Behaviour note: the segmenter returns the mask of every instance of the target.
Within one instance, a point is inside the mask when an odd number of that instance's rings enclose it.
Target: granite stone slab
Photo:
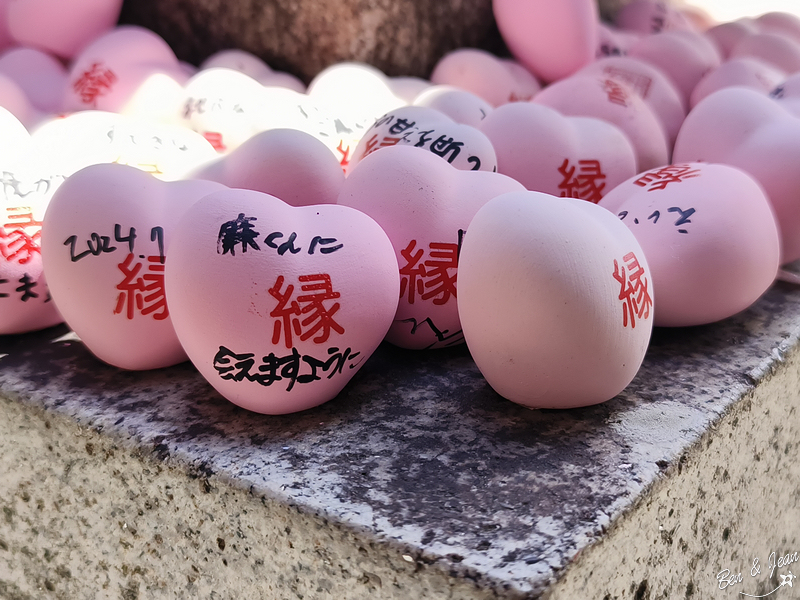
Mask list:
[[[639,500],[720,417],[781,365],[800,337],[800,290],[779,282],[752,308],[721,323],[701,327],[656,330],[644,364],[632,384],[616,398],[598,406],[567,411],[523,409],[498,397],[485,382],[464,347],[424,352],[405,351],[384,344],[336,400],[300,414],[275,417],[247,413],[224,400],[187,364],[149,372],[127,372],[101,364],[63,326],[32,334],[0,337],[0,396],[70,418],[82,425],[145,449],[155,460],[226,481],[230,486],[275,500],[351,532],[355,539],[394,549],[408,561],[432,565],[498,598],[537,598],[557,580],[582,549],[603,538],[609,526]]]

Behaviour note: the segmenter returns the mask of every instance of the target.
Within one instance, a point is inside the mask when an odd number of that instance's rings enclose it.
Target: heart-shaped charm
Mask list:
[[[399,265],[400,285],[400,301],[387,340],[398,346],[415,349],[439,348],[463,342],[457,311],[457,274],[459,250],[468,225],[477,210],[492,197],[510,191],[525,190],[521,184],[507,176],[481,171],[463,171],[456,169],[431,152],[408,146],[398,145],[370,154],[353,169],[342,188],[338,202],[365,212],[378,222],[389,236]]]
[[[598,59],[583,69],[581,73],[610,78],[627,84],[652,110],[663,126],[666,133],[669,149],[673,146],[681,125],[687,113],[686,104],[674,85],[664,73],[655,67],[641,60],[630,57],[617,56]]]
[[[778,33],[790,38],[800,43],[800,16],[794,13],[779,11],[771,11],[761,15],[755,20],[762,31]]]
[[[618,127],[627,135],[635,150],[637,162],[637,172],[669,163],[669,149],[665,129],[653,111],[629,85],[611,77],[578,74],[552,84],[535,96],[534,102],[551,107],[568,116],[587,116],[607,121]]]
[[[165,367],[187,359],[173,329],[164,289],[164,271],[174,226],[187,208],[201,197],[225,187],[215,182],[201,181],[162,182],[139,169],[119,164],[100,164],[87,167],[69,177],[55,193],[45,214],[41,243],[44,270],[53,300],[67,323],[98,358],[117,367],[138,370]]]
[[[34,133],[31,140],[33,147],[30,154],[29,162],[34,162],[39,170],[45,173],[66,177],[89,165],[103,163],[116,163],[134,166],[166,181],[179,180],[199,165],[214,159],[217,155],[210,143],[196,133],[180,126],[160,124],[137,118],[101,111],[82,111],[63,118],[53,119],[42,124]]]
[[[157,74],[175,80],[171,90],[177,90],[185,83],[187,78],[180,67],[177,58],[165,41],[153,32],[137,26],[120,26],[99,37],[81,51],[72,64],[69,72],[62,109],[66,112],[95,109],[117,112],[124,112],[128,103],[136,96],[138,90]],[[178,109],[173,105],[178,102],[177,92],[173,91],[169,99],[169,113]],[[161,96],[161,103],[166,102],[168,98]],[[164,85],[156,89],[165,89]]]
[[[611,213],[589,202],[528,191],[500,195],[487,203],[476,214],[465,237],[459,267],[459,313],[469,351],[488,383],[503,397],[532,408],[569,408],[599,403],[614,397],[630,383],[644,358],[652,330],[654,290],[645,255],[635,238]]]
[[[307,92],[307,99],[323,117],[326,126],[325,131],[327,143],[333,152],[341,152],[343,167],[367,130],[379,117],[408,103],[394,93],[391,80],[376,68],[365,64],[344,62],[332,65],[321,72],[310,82]],[[304,129],[315,136],[315,132]]]
[[[674,156],[675,163],[700,161],[727,164],[741,169],[756,179],[766,191],[779,225],[782,245],[782,265],[800,258],[800,204],[797,200],[800,189],[800,171],[794,166],[800,163],[800,119],[784,108],[780,103],[757,91],[742,87],[730,87],[717,91],[703,99],[688,115],[676,141]]]
[[[296,77],[287,73],[274,71],[262,60],[253,54],[239,49],[227,49],[214,54],[201,63],[200,69],[219,68],[226,68],[235,70],[247,75],[265,86],[274,86],[285,87],[300,93],[305,93],[307,87]]]
[[[436,85],[448,85],[474,94],[495,107],[510,102],[529,100],[541,87],[535,77],[518,63],[501,59],[487,51],[474,48],[461,48],[452,51],[442,57],[435,66],[431,74],[431,82]]]
[[[6,75],[0,74],[0,106],[10,112],[28,129],[33,130],[41,122],[44,117],[42,113],[33,106],[22,88],[16,81]]]
[[[588,117],[564,117],[555,110],[541,104],[520,102],[507,104],[493,110],[481,124],[481,131],[486,134],[494,147],[498,158],[498,172],[510,176],[521,183],[528,189],[563,197],[579,198],[597,203],[606,192],[636,173],[636,161],[632,146],[622,131],[608,122]]]
[[[727,165],[700,163],[673,164],[639,174],[608,193],[599,205],[619,216],[637,238],[647,257],[658,294],[655,306],[655,324],[659,326],[685,326],[705,324],[724,319],[745,309],[758,299],[774,281],[779,264],[780,242],[776,223],[769,202],[757,182],[741,170]]]
[[[447,85],[437,85],[428,87],[413,100],[413,105],[426,107],[434,109],[445,115],[457,123],[479,128],[480,124],[493,109],[491,105],[480,97],[468,91]]]
[[[394,251],[383,230],[371,218],[351,208],[333,205],[292,207],[271,196],[250,190],[228,190],[204,197],[190,209],[177,227],[166,273],[167,295],[178,335],[195,367],[228,400],[251,411],[280,415],[313,407],[335,397],[379,345],[391,323],[397,304],[399,280]]]
[[[746,57],[758,59],[789,74],[795,73],[800,70],[800,42],[783,34],[768,32],[761,32],[746,36],[737,43],[731,51],[730,58],[737,58]]]
[[[295,129],[273,129],[256,134],[230,153],[203,166],[192,174],[192,178],[216,181],[230,188],[240,188],[258,191],[275,196],[293,206],[303,206],[315,204],[335,204],[345,177],[338,161],[324,144],[309,134]]]
[[[784,79],[769,90],[769,96],[777,102],[781,106],[796,116],[800,117],[800,72]]]
[[[40,243],[42,221],[49,198],[48,190],[49,181],[42,179],[36,182],[20,181],[12,169],[3,169],[2,183],[3,189],[0,229],[0,334],[14,334],[37,330],[60,323],[62,319],[51,299],[43,271]]]
[[[0,56],[0,73],[14,80],[23,90],[31,104],[38,110],[52,115],[60,110],[67,79],[67,71],[61,63],[50,55],[42,51],[31,48],[20,47],[7,51]]]
[[[614,24],[621,29],[629,31],[634,31],[644,35],[654,34],[662,31],[685,30],[692,30],[691,25],[681,12],[667,2],[660,0],[633,0],[623,5],[614,17]]]
[[[493,0],[493,12],[502,36],[512,54],[539,79],[545,82],[551,82],[571,75],[593,60],[598,43],[598,33],[597,24],[599,20],[597,4],[594,0],[563,0],[559,2],[550,2],[546,0]]]
[[[602,22],[598,22],[598,33],[599,37],[596,58],[610,57],[627,55],[630,46],[641,37],[641,35],[630,31],[624,31]]]
[[[442,158],[459,170],[497,171],[497,161],[495,151],[489,139],[476,128],[457,123],[442,113],[434,109],[422,106],[404,106],[384,115],[376,121],[364,134],[349,160],[346,169],[348,173],[366,157],[376,151],[393,146],[409,146],[422,149]]]
[[[53,53],[63,58],[71,59],[89,43],[114,26],[119,17],[123,0],[72,0],[68,3],[57,0],[10,0],[7,4],[7,16],[8,30],[15,41],[21,45],[36,47]]]
[[[743,18],[735,21],[731,21],[718,24],[704,32],[705,36],[715,43],[723,60],[727,60],[730,56],[731,51],[740,40],[749,35],[760,32],[760,27],[755,20],[748,18]]]
[[[733,58],[724,62],[717,68],[705,75],[694,88],[690,98],[690,107],[694,107],[703,99],[712,93],[726,87],[743,86],[765,93],[770,92],[786,79],[786,73],[760,60],[746,57]]]
[[[715,44],[699,33],[673,30],[643,37],[629,48],[629,56],[648,62],[663,71],[675,85],[686,105],[696,84],[709,72],[718,67],[723,60]]]

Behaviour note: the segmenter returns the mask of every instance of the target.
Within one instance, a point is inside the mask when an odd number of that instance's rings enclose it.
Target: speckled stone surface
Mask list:
[[[743,314],[711,326],[656,331],[642,369],[624,393],[603,405],[568,411],[529,411],[501,399],[483,380],[464,348],[415,353],[383,345],[335,401],[298,415],[271,417],[247,413],[222,400],[188,364],[146,373],[124,372],[99,363],[62,328],[0,339],[0,394],[18,406],[67,418],[106,437],[134,445],[158,463],[197,474],[292,508],[351,535],[354,546],[371,543],[450,578],[471,582],[476,597],[537,598],[555,583],[581,550],[604,537],[608,527],[670,473],[683,455],[722,417],[780,367],[800,337],[800,290],[778,283],[757,304]],[[451,592],[433,597],[468,597]]]

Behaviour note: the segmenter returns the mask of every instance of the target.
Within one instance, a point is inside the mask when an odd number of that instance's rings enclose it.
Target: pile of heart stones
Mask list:
[[[494,0],[495,17],[514,60],[467,47],[443,56],[427,79],[389,76],[363,63],[333,64],[307,85],[241,50],[220,51],[198,67],[180,62],[164,40],[145,28],[115,25],[122,0],[59,2],[20,0],[0,6],[0,154],[4,202],[0,234],[0,334],[21,334],[65,322],[99,360],[126,370],[156,369],[188,360],[229,401],[258,413],[279,414],[307,409],[334,398],[384,340],[402,348],[430,352],[464,343],[490,386],[505,398],[530,407],[567,408],[604,402],[621,392],[637,374],[655,326],[680,327],[721,321],[747,308],[773,284],[783,265],[800,258],[800,18],[782,12],[716,24],[700,11],[653,0],[633,0],[620,11],[613,25],[599,22],[595,0]]]

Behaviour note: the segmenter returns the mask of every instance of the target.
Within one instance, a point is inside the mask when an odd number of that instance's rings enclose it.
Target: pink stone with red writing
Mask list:
[[[669,163],[669,148],[665,128],[647,103],[627,84],[608,76],[578,74],[548,86],[534,98],[534,102],[551,107],[568,116],[586,116],[605,120],[619,127],[628,137],[635,151],[638,171],[644,170]]]
[[[637,238],[647,258],[658,293],[655,304],[655,326],[688,326],[706,324],[724,319],[746,309],[773,284],[779,266],[780,242],[778,230],[771,206],[759,184],[744,172],[728,165],[701,163],[679,163],[638,174],[608,193],[600,205],[618,216]]]
[[[151,175],[133,167],[117,164],[99,164],[87,167],[70,176],[53,195],[44,217],[41,242],[44,271],[53,301],[66,322],[96,357],[105,362],[124,369],[143,370],[169,366],[187,359],[173,328],[164,288],[164,267],[168,263],[174,227],[187,208],[201,197],[225,187],[217,183],[205,181],[162,182]]]
[[[177,333],[195,367],[225,398],[237,405],[258,413],[283,414],[308,409],[334,398],[366,362],[383,339],[395,313],[398,300],[399,278],[394,251],[383,229],[368,216],[347,206],[328,205],[293,207],[272,196],[251,190],[227,190],[206,196],[189,209],[177,227],[166,272],[167,295]]]
[[[686,103],[672,81],[658,68],[642,60],[625,56],[600,58],[583,69],[580,73],[612,78],[628,85],[651,109],[664,127],[669,147],[673,146],[681,125],[687,113]]]
[[[591,203],[529,191],[503,194],[487,202],[472,219],[462,249],[459,266],[459,313],[470,355],[492,388],[505,398],[528,407],[562,409],[598,404],[614,397],[630,383],[640,367],[650,339],[653,323],[653,301],[658,302],[659,288],[654,289],[647,258],[633,234],[609,212]]]
[[[8,30],[11,36],[18,44],[35,47],[52,53],[66,59],[72,59],[86,46],[95,39],[113,27],[119,17],[123,0],[71,0],[67,2],[60,0],[12,0],[7,3]]]
[[[461,171],[430,151],[412,146],[395,145],[367,155],[349,174],[339,196],[339,204],[353,207],[367,213],[383,227],[392,243],[399,267],[400,281],[400,300],[394,320],[386,339],[395,345],[413,349],[442,348],[463,342],[457,307],[458,252],[469,223],[477,210],[492,197],[510,191],[524,190],[522,184],[504,175],[482,171]]]
[[[171,49],[163,39],[149,30],[135,26],[119,26],[98,38],[81,51],[72,64],[69,73],[62,108],[65,112],[95,109],[117,112],[124,112],[127,104],[150,79],[158,75],[174,79],[174,88],[178,89],[186,83],[188,77]],[[161,97],[160,102],[166,102],[167,98]]]
[[[509,49],[516,59],[542,81],[551,82],[571,75],[594,59],[599,37],[597,25],[599,21],[597,3],[593,0],[562,0],[555,2],[548,0],[493,0],[493,12],[501,34]]]
[[[617,127],[605,121],[589,117],[566,117],[546,106],[534,103],[512,103],[494,109],[482,123],[480,129],[491,140],[498,158],[498,172],[509,176],[520,182],[529,190],[544,192],[555,196],[579,198],[596,203],[610,190],[636,173],[636,161],[633,148],[626,135]]]
[[[800,170],[796,168],[800,161],[800,119],[781,104],[761,92],[743,87],[728,87],[713,93],[698,103],[687,117],[676,141],[674,156],[676,162],[700,161],[727,164],[742,170],[757,180],[765,191],[776,216],[781,234],[781,265],[800,258],[800,176]]]

